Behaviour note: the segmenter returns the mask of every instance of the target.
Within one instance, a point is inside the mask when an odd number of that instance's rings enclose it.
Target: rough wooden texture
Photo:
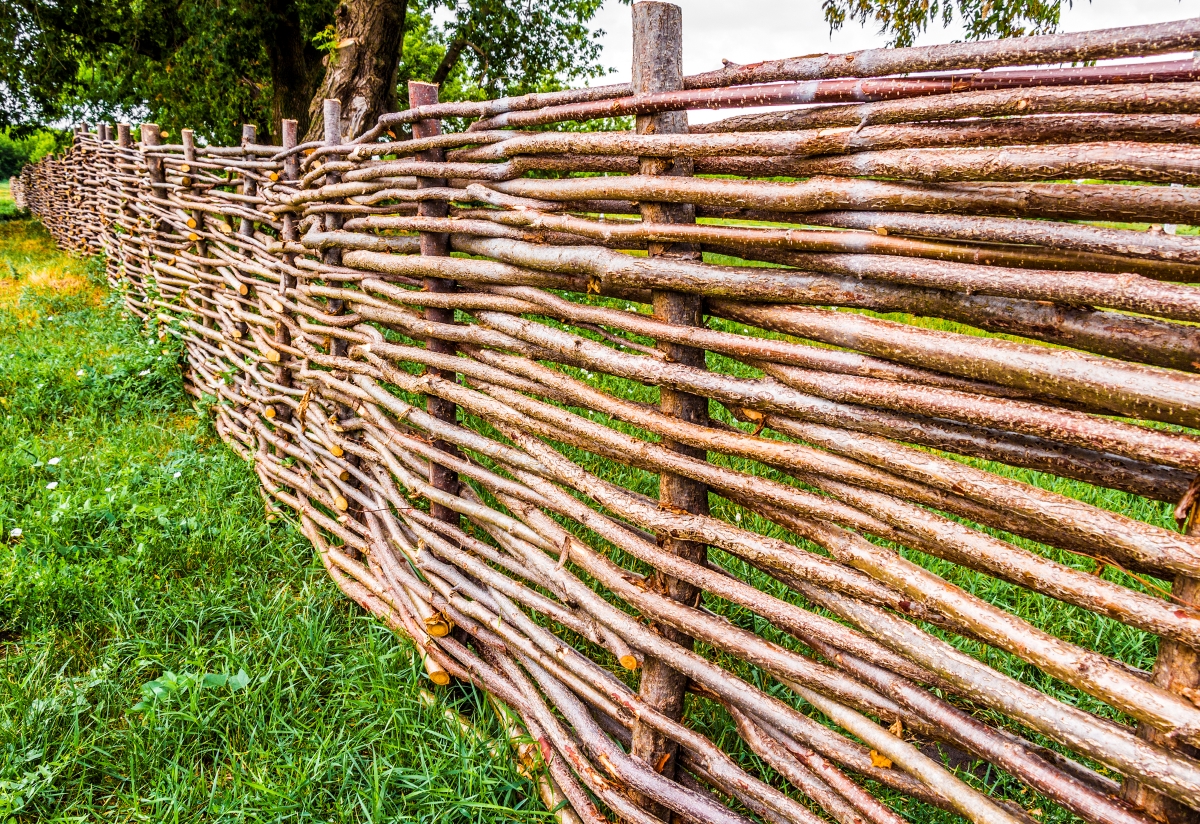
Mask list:
[[[341,37],[327,57],[327,65],[321,85],[312,99],[308,134],[305,139],[311,141],[320,139],[323,134],[328,142],[328,112],[316,104],[317,100],[335,99],[346,103],[333,124],[344,139],[356,137],[373,124],[383,114],[396,106],[395,92],[408,8],[407,0],[345,0],[336,6],[336,31]]]
[[[1038,819],[955,769],[1020,784],[1085,822],[1192,822],[1200,809],[1199,540],[1194,529],[1200,486],[1200,240],[1164,224],[1200,225],[1196,167],[1200,86],[1190,60],[1028,69],[1029,63],[1157,55],[1200,46],[1200,21],[988,43],[799,58],[681,77],[678,9],[635,4],[639,44],[635,83],[479,102],[438,102],[434,86],[413,85],[411,110],[383,114],[360,138],[346,139],[334,105],[323,142],[298,143],[295,123],[282,123],[283,145],[202,146],[186,131],[176,146],[156,126],[78,129],[71,150],[24,169],[12,190],[67,250],[106,256],[107,274],[136,322],[185,342],[187,391],[209,397],[218,432],[255,467],[270,516],[294,518],[345,595],[412,641],[431,683],[471,680],[505,706],[505,725],[541,796],[568,821],[900,822],[868,786],[986,823]],[[738,118],[689,132],[684,107],[796,101],[801,93],[867,101]],[[1120,661],[1102,634],[1060,638],[1016,608],[1034,595],[1134,640]],[[517,132],[499,126],[599,116],[616,108],[639,116],[633,133]],[[685,689],[705,717],[729,716],[718,748],[682,713]],[[1059,478],[1098,486],[1106,509],[1053,491]],[[726,753],[734,731],[759,760],[734,762]],[[468,132],[440,133],[439,118],[477,118]],[[1035,486],[985,461],[1044,473]],[[412,124],[411,139],[387,136],[399,124]]]
[[[682,88],[682,14],[678,6],[659,2],[642,2],[633,7],[633,85],[635,94],[653,94]],[[678,721],[683,715],[688,678],[653,656],[645,660],[639,690],[639,697],[668,717]],[[677,743],[645,723],[634,726],[631,752],[665,777],[674,777],[677,766]],[[660,474],[659,499],[662,506],[707,516],[709,508],[707,485],[669,472]],[[677,326],[703,326],[702,299],[697,295],[659,289],[651,292],[655,320]],[[699,425],[708,425],[708,398],[662,386],[660,390],[660,409],[668,416]],[[686,134],[687,111],[671,111],[637,116],[636,130],[639,135]],[[664,224],[695,223],[694,208],[687,204],[664,204],[649,202],[639,205],[642,222]],[[688,605],[697,606],[702,590],[688,582],[659,573],[650,584],[659,592]],[[639,175],[690,176],[691,158],[640,157]],[[656,344],[667,360],[704,370],[705,350],[660,339]],[[649,257],[673,260],[700,260],[700,252],[694,243],[651,243],[648,249]],[[707,548],[702,542],[679,540],[663,535],[661,545],[667,551],[702,565],[706,562]],[[665,448],[702,461],[708,457],[705,449],[678,442],[664,441]],[[685,647],[692,647],[692,638],[668,626],[656,627],[665,637]],[[644,797],[641,802],[660,815],[670,814]]]
[[[420,232],[420,252],[422,256],[444,257],[449,255],[449,234],[444,232]],[[432,462],[429,467],[430,483],[435,487],[455,495],[459,493],[459,475],[451,468]],[[414,107],[432,105],[438,103],[438,85],[411,81],[409,87],[410,104]],[[427,395],[426,400],[427,411],[436,418],[451,423],[457,422],[458,412],[455,404],[434,395]],[[444,218],[448,215],[448,203],[440,200],[423,200],[417,204],[417,213],[419,217]],[[412,126],[413,140],[434,137],[441,134],[440,122],[434,119],[413,122]],[[424,311],[424,318],[432,323],[449,324],[454,322],[454,309],[427,305]],[[454,293],[457,285],[451,278],[424,278],[424,290],[431,293]],[[426,348],[430,351],[449,356],[457,354],[457,345],[452,341],[431,337],[426,339]],[[437,502],[431,502],[430,511],[436,518],[457,524],[460,520],[457,512]],[[439,148],[432,148],[415,155],[418,161],[435,163],[444,161],[444,151]],[[444,178],[416,177],[417,189],[430,188],[443,188],[448,184]],[[457,448],[448,441],[437,440],[433,443],[437,449],[459,455]],[[444,379],[457,380],[453,370],[431,369],[432,373]]]

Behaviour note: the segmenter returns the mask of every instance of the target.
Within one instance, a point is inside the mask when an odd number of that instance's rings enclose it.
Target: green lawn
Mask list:
[[[343,598],[297,531],[283,521],[267,522],[253,471],[222,445],[182,393],[175,353],[122,320],[94,265],[62,256],[38,224],[16,219],[6,186],[0,190],[0,485],[0,821],[480,821],[545,820],[540,801],[511,764],[490,713],[472,690],[449,687],[428,707],[422,670],[408,646]],[[445,715],[448,705],[482,720],[483,741],[466,735]]]

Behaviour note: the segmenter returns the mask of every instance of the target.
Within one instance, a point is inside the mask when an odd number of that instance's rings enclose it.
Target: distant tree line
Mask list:
[[[48,154],[58,151],[65,147],[69,137],[66,133],[46,129],[28,130],[22,135],[14,137],[13,130],[0,130],[0,181],[15,176],[25,164],[36,162]]]
[[[607,73],[599,61],[601,32],[591,25],[602,0],[211,0],[8,0],[0,4],[0,129],[76,120],[153,119],[172,131],[187,125],[211,141],[236,141],[242,123],[256,123],[263,139],[271,139],[281,117],[300,120],[303,133],[320,134],[321,100],[332,97],[342,100],[346,132],[357,132],[383,112],[404,105],[408,79],[442,83],[444,99],[476,99],[552,89]]]

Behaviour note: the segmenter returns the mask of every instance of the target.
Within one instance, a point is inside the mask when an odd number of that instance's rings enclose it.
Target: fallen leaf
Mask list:
[[[296,411],[295,416],[298,425],[303,427],[307,410],[313,394],[313,390],[310,385],[305,391],[301,398]]]

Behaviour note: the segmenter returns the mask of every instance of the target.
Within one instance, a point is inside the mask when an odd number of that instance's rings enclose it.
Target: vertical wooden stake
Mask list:
[[[249,196],[257,196],[257,180],[243,170],[239,175],[241,194]],[[256,140],[256,127],[252,124],[243,124],[242,128],[241,143],[243,147],[254,144]],[[254,224],[250,219],[243,217],[239,220],[237,232],[240,236],[251,238],[254,233]],[[249,341],[249,325],[243,321],[238,321],[234,324],[242,340]],[[252,157],[247,153],[246,157]]]
[[[633,5],[633,82],[635,95],[682,89],[682,15],[679,6],[661,2],[640,2]],[[651,657],[646,658],[640,688],[640,698],[677,721],[682,717],[688,678]],[[660,477],[659,499],[663,505],[699,514],[709,513],[707,485],[664,472]],[[675,776],[676,745],[650,728],[638,723],[634,728],[632,753],[668,777]],[[702,299],[695,295],[659,290],[652,292],[655,318],[674,325],[702,326]],[[708,423],[708,398],[661,387],[660,406],[664,413],[701,426]],[[686,133],[688,129],[686,110],[637,117],[636,125],[638,134]],[[695,223],[694,206],[643,202],[640,206],[642,220],[654,223]],[[689,159],[640,158],[640,175],[692,175],[692,163]],[[698,602],[701,591],[689,584],[657,573],[652,585],[672,598],[693,606]],[[705,369],[705,350],[661,341],[656,345],[672,361]],[[692,244],[651,244],[649,255],[699,261],[700,251]],[[665,549],[698,563],[705,563],[707,547],[698,542],[664,539]],[[679,453],[706,461],[707,451],[665,440],[663,445]],[[656,627],[661,635],[691,648],[692,638],[669,627]],[[642,806],[662,816],[667,813],[648,799],[642,799]]]
[[[166,182],[164,161],[161,155],[143,154],[150,183],[151,193],[155,198],[168,199],[169,191]],[[143,148],[161,145],[163,133],[157,124],[142,124],[141,131]],[[147,302],[151,298],[147,291],[154,276],[148,262],[143,269],[140,299]],[[145,307],[145,322],[153,334],[158,335],[158,321],[149,311],[148,303]],[[159,224],[155,223],[152,227],[152,237],[159,235]],[[160,251],[156,245],[150,248],[155,255]]]
[[[280,362],[275,371],[275,381],[286,388],[292,386],[292,372],[287,347],[291,345],[290,331],[283,323],[277,323],[274,334],[274,340],[279,346]],[[280,271],[279,295],[285,299],[296,286],[296,278],[288,272],[295,264],[295,254],[283,253],[283,266]],[[294,120],[283,120],[281,124],[281,141],[283,150],[290,149],[298,145],[298,122]],[[286,243],[294,243],[300,239],[294,214],[286,211],[283,216],[281,238]],[[281,181],[290,182],[299,181],[299,157],[295,153],[285,159]],[[287,423],[291,418],[291,408],[285,404],[279,404],[276,409],[276,420]]]
[[[336,99],[325,99],[323,105],[324,145],[339,145],[341,141],[341,102]],[[344,221],[343,215],[335,213],[327,213],[324,217],[324,231],[335,231],[341,229]],[[322,263],[338,266],[342,263],[342,250],[338,248],[330,248],[322,252]],[[346,356],[348,349],[347,341],[339,338],[331,338],[329,350],[331,355],[342,357]],[[331,298],[328,302],[328,311],[332,314],[343,314],[345,307],[345,301]],[[341,183],[341,175],[330,171],[325,177],[325,185]]]
[[[436,463],[430,462],[430,482],[435,488],[459,495],[460,481],[455,471]],[[423,256],[448,256],[449,234],[435,232],[420,232],[420,251]],[[409,81],[409,106],[413,108],[438,102],[438,85],[413,81]],[[458,411],[455,404],[433,396],[427,396],[426,403],[429,414],[441,420],[456,424]],[[418,204],[418,215],[430,217],[447,217],[449,205],[442,201],[423,201]],[[440,122],[434,119],[413,122],[412,129],[414,139],[441,134]],[[427,278],[424,282],[425,290],[432,293],[456,292],[456,281],[439,278]],[[454,323],[454,310],[427,307],[424,311],[426,320],[439,323]],[[437,503],[431,503],[431,516],[458,526],[460,517],[457,512]],[[442,354],[455,355],[458,349],[453,342],[430,338],[426,343],[428,350]],[[444,160],[444,152],[439,148],[416,154],[417,161],[440,162]],[[441,187],[447,185],[447,181],[440,178],[417,177],[417,188]],[[457,448],[441,439],[434,441],[435,448],[457,455]],[[447,370],[430,369],[431,373],[448,380],[456,380],[456,373]]]
[[[1185,696],[1194,701],[1200,694],[1200,651],[1175,640],[1160,639],[1152,680],[1155,685]],[[1168,824],[1200,824],[1200,811],[1182,804],[1135,781],[1126,779],[1122,787],[1122,798],[1140,808],[1153,817]],[[1200,757],[1197,748],[1168,739],[1166,735],[1142,722],[1138,727],[1137,737],[1168,748],[1180,750],[1194,758]],[[1200,580],[1179,575],[1173,582],[1172,594],[1184,602],[1195,603],[1200,599]],[[1190,531],[1195,515],[1194,511],[1185,526],[1185,533]]]
[[[340,145],[342,141],[341,123],[342,119],[341,102],[336,99],[325,99],[323,105],[324,145]],[[330,336],[329,353],[335,357],[348,357],[349,343],[344,339]],[[328,265],[340,266],[342,262],[342,249],[333,247],[322,252],[322,262]],[[341,230],[345,217],[338,213],[327,213],[324,217],[325,231]],[[345,312],[345,301],[340,299],[329,299],[327,305],[330,314],[339,315]],[[349,418],[353,413],[352,408],[340,403],[334,403],[335,414],[341,418]],[[361,507],[356,503],[350,506],[345,517],[363,521]],[[325,185],[341,183],[341,174],[332,171],[325,174]],[[348,454],[345,460],[357,466],[360,458]],[[359,551],[347,548],[346,553],[357,559]],[[326,158],[326,162],[339,159],[335,154]],[[351,481],[351,485],[358,486],[358,481]]]
[[[156,197],[166,197],[165,171],[162,157],[155,155],[146,155],[145,161],[153,193]],[[152,147],[161,145],[161,131],[157,124],[146,123],[141,126],[141,140],[145,147]]]
[[[131,231],[135,230],[137,217],[133,204],[136,198],[136,188],[123,179],[120,183],[120,207]],[[118,159],[117,166],[120,171],[126,171],[122,167],[129,163],[128,155],[133,146],[130,123],[120,123],[117,127]],[[129,284],[129,269],[131,257],[130,249],[132,245],[121,235],[119,246],[120,250],[119,271],[111,277],[114,285],[121,280],[125,281],[126,289]]]
[[[205,305],[198,307],[204,311],[200,322],[206,327],[215,328],[216,323],[211,314],[214,310],[211,286],[206,286],[206,281],[196,288],[196,299]],[[207,242],[203,235],[205,228],[205,213],[201,210],[194,210],[189,214],[195,223],[194,232],[197,236],[195,250],[198,257],[208,257]],[[197,157],[193,129],[184,129],[181,133],[185,162],[190,164],[196,161]],[[202,191],[197,189],[190,193],[199,198],[203,197]],[[202,272],[210,272],[210,267],[203,265],[197,265]]]
[[[241,145],[244,147],[255,144],[257,135],[256,128],[253,124],[244,124],[242,128]],[[242,193],[249,196],[257,195],[257,182],[254,177],[242,174]],[[240,221],[238,232],[244,236],[253,236],[253,221],[243,217]],[[247,153],[246,158],[253,157]]]

